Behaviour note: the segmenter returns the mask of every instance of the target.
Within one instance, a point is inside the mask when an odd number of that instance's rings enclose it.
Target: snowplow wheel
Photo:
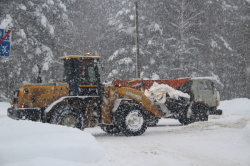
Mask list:
[[[145,111],[138,105],[128,105],[121,108],[117,111],[117,116],[116,121],[117,119],[117,124],[122,133],[126,136],[137,136],[142,134],[146,131],[147,127],[147,115]]]
[[[152,117],[148,118],[148,127],[152,127],[156,126],[159,121],[160,118],[154,116],[150,116]]]
[[[116,134],[120,133],[120,131],[118,127],[119,126],[113,125],[102,125],[101,128],[102,130],[109,134]]]
[[[208,107],[204,104],[202,103],[195,103],[192,107],[192,109],[196,115],[196,120],[194,121],[208,121],[208,117],[209,111]]]
[[[80,110],[76,108],[71,105],[62,105],[58,107],[57,107],[52,114],[50,119],[50,123],[53,124],[57,124],[66,126],[71,127],[77,128],[81,130],[84,130],[85,126],[84,119],[85,121],[84,115]]]
[[[216,111],[216,115],[222,115],[222,113],[223,111],[219,109],[217,110]]]
[[[194,112],[192,112],[190,116],[189,114],[189,119],[188,116],[187,118],[185,113],[185,116],[186,117],[184,117],[180,119],[178,119],[181,124],[184,125],[188,125],[195,122],[196,116]]]

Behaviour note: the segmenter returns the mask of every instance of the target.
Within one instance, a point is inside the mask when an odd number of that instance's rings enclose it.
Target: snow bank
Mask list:
[[[239,99],[227,100],[226,100],[220,103],[220,106],[217,108],[224,110],[223,113],[223,114],[227,116],[234,115],[238,115],[247,114],[245,115],[249,114],[250,110],[250,99],[244,98],[237,98]]]
[[[104,151],[96,141],[94,137],[90,134],[80,130],[57,125],[46,124],[38,122],[25,121],[19,120],[21,121],[12,120],[6,116],[6,110],[10,105],[7,103],[0,103],[0,132],[1,130],[0,139],[0,165],[9,166],[25,166],[29,165],[34,166],[42,166],[46,165],[61,166],[79,166],[90,165],[94,166],[98,165],[108,165],[105,156]]]
[[[7,117],[7,107],[8,109],[11,105],[8,103],[4,102],[0,102],[0,118],[5,117]],[[0,122],[1,124],[1,120]]]
[[[181,97],[188,98],[189,100],[190,96],[188,94],[184,93],[173,88],[168,85],[164,84],[159,84],[155,82],[154,83],[149,90],[145,90],[145,95],[150,99],[153,101],[156,100],[157,102],[162,104],[166,102],[166,93],[168,93],[170,97],[174,99],[178,99],[179,95]]]
[[[244,98],[237,98],[239,99],[228,100],[222,101],[219,107],[217,108],[223,110],[223,115],[219,116],[209,116],[210,120],[212,120],[214,121],[213,125],[214,125],[226,128],[236,128],[241,129],[245,127],[248,123],[250,120],[250,99]]]
[[[243,130],[243,139],[249,142],[250,144],[250,123],[249,121]]]
[[[250,99],[244,98],[222,101],[219,109],[223,110],[223,115],[213,115],[209,116],[209,120],[205,122],[197,122],[187,126],[181,126],[178,120],[161,118],[158,126],[149,128],[144,134],[138,137],[125,137],[120,135],[114,136],[103,132],[100,127],[86,129],[84,132],[76,129],[53,125],[27,121],[16,121],[11,119],[6,116],[6,109],[11,105],[7,103],[0,103],[0,166],[39,166],[50,165],[55,166],[59,165],[66,166],[82,166],[86,165],[95,166],[107,166],[111,165],[128,166],[136,166],[141,165],[145,166],[162,165],[174,166],[178,165],[187,166],[193,165],[200,166],[220,165],[227,166],[239,165],[242,166],[250,166]],[[92,133],[98,141],[98,143],[96,141],[91,135],[85,132]],[[98,145],[99,142],[105,149],[105,155],[103,149]]]

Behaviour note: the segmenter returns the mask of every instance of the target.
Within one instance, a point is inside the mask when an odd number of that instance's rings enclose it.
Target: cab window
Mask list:
[[[208,81],[200,81],[199,84],[200,90],[213,90],[213,83],[212,82],[207,80]]]
[[[95,72],[94,66],[89,66],[88,69],[88,81],[90,85],[97,85],[97,80]]]
[[[85,85],[97,85],[97,79],[94,66],[92,65],[87,65],[89,66],[84,66],[83,69],[80,70],[80,84]]]

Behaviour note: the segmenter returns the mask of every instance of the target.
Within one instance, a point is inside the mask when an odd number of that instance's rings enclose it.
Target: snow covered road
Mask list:
[[[220,108],[225,112],[220,116],[209,116],[208,122],[199,122],[186,126],[181,126],[178,121],[169,119],[161,119],[157,127],[148,128],[143,135],[135,137],[126,137],[121,134],[113,136],[105,133],[99,127],[87,129],[83,132],[76,129],[53,125],[27,121],[16,121],[6,117],[6,103],[0,103],[0,166],[19,165],[23,166],[30,165],[61,165],[85,165],[142,166],[148,166],[163,165],[174,166],[179,165],[183,166],[187,165],[204,166],[250,166],[250,99],[235,99],[221,102]],[[41,143],[32,143],[32,139]],[[23,150],[27,145],[29,150]]]

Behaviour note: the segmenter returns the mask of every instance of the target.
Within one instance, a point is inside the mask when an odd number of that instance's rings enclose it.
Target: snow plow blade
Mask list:
[[[41,117],[41,110],[36,108],[8,108],[7,113],[8,117],[12,118],[13,119],[18,120],[20,119],[25,120],[40,121]]]

